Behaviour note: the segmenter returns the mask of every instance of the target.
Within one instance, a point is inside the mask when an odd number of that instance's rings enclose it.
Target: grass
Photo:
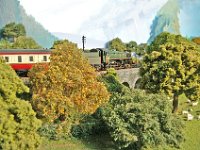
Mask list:
[[[99,135],[97,136],[92,136],[88,138],[83,140],[79,139],[71,138],[65,140],[55,141],[51,141],[44,139],[42,144],[39,149],[40,150],[115,150],[111,141],[108,136],[104,135]]]
[[[71,139],[56,141],[49,141],[44,139],[43,142],[44,143],[40,146],[39,150],[72,150],[70,149],[77,150],[90,150],[80,141],[75,139]]]
[[[184,128],[185,140],[183,144],[182,142],[181,150],[199,150],[200,148],[200,130],[200,120],[197,119],[197,116],[200,115],[200,104],[199,104],[196,106],[192,106],[188,103],[187,102],[187,98],[183,95],[181,95],[179,99],[180,99],[180,103],[179,114],[180,115],[182,116],[184,121],[185,121],[185,130]],[[194,120],[190,121],[187,121],[187,119],[181,113],[182,110],[189,110],[192,115],[194,116]]]
[[[180,115],[183,119],[185,123],[185,127],[184,132],[185,136],[185,140],[181,145],[181,149],[178,150],[199,150],[200,148],[200,120],[197,120],[197,117],[200,113],[200,103],[196,106],[192,106],[188,103],[187,102],[187,98],[183,95],[181,95],[179,99],[180,102],[178,115]],[[113,144],[109,141],[111,141],[108,136],[103,136],[97,135],[84,140],[73,139],[69,139],[60,141],[50,141],[44,140],[39,150],[115,150],[115,148],[113,148]],[[182,110],[189,110],[191,114],[195,116],[194,120],[188,122],[186,116],[182,115]],[[175,148],[171,148],[170,150],[175,150]]]

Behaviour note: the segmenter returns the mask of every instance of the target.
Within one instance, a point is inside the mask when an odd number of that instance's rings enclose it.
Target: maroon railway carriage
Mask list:
[[[13,69],[18,72],[26,72],[31,69],[34,64],[37,63],[45,63],[50,62],[49,58],[51,53],[51,50],[47,49],[36,49],[38,50],[30,49],[0,49],[0,57],[4,57],[3,58],[7,64],[10,64]]]

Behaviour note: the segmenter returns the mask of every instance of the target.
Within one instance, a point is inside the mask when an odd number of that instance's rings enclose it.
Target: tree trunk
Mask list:
[[[173,104],[173,108],[172,113],[176,113],[178,109],[178,94],[176,93],[174,93]]]

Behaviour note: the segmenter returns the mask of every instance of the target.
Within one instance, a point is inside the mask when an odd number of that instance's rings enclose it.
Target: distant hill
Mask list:
[[[168,0],[168,1],[158,12],[151,26],[150,39],[149,37],[148,43],[151,43],[157,35],[163,32],[168,32],[176,34],[180,34],[179,15],[180,8],[178,0]]]
[[[200,27],[199,25],[200,21],[200,17],[197,15],[200,14],[200,1],[198,0],[168,0],[166,4],[158,11],[156,16],[154,18],[153,22],[151,26],[150,39],[149,37],[148,43],[151,43],[157,35],[164,31],[169,32],[175,34],[180,34],[187,37],[187,38],[196,37],[200,36]]]
[[[54,41],[58,39],[58,38],[53,35],[49,32],[39,23],[31,16],[28,16],[18,0],[0,0],[0,28],[11,22],[21,23],[25,26],[27,34],[27,36],[29,36],[33,38],[38,44],[45,48],[50,48],[53,44]]]

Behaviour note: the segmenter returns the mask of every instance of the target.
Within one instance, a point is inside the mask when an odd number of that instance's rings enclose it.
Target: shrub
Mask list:
[[[23,83],[17,76],[15,72],[11,68],[11,67],[5,64],[0,57],[0,109],[0,145],[0,149],[5,149],[20,150],[18,149],[29,150],[34,149],[38,147],[40,142],[40,138],[38,134],[37,133],[37,129],[38,129],[40,125],[40,121],[35,117],[35,113],[32,108],[29,102],[23,100],[17,97],[16,95],[20,95],[24,92],[28,92],[28,89]]]
[[[183,140],[183,133],[182,135],[183,124],[179,118],[171,113],[171,106],[168,101],[165,95],[153,94],[147,94],[143,91],[139,90],[140,91],[134,91],[130,93],[122,95],[119,93],[114,93],[112,96],[108,105],[102,108],[102,113],[103,119],[107,126],[110,134],[116,146],[120,149],[148,149],[148,148],[152,149],[159,146],[164,147],[172,146],[178,148],[180,144]]]
[[[98,109],[94,114],[85,116],[83,120],[78,124],[77,125],[73,125],[71,132],[74,137],[79,138],[85,138],[92,135],[103,134],[108,133],[108,131],[104,122],[105,121],[103,121],[101,116],[97,116],[100,115],[100,109]]]

